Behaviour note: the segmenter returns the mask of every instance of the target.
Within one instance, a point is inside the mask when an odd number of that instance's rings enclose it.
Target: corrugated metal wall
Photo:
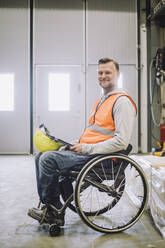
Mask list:
[[[128,89],[138,105],[137,60],[137,19],[136,0],[101,0],[70,0],[48,1],[40,0],[34,2],[33,44],[34,100],[34,129],[41,120],[48,121],[47,114],[50,115],[48,110],[46,115],[42,113],[42,104],[48,100],[42,101],[42,97],[47,99],[46,92],[42,92],[46,84],[48,85],[48,73],[53,72],[69,72],[73,80],[71,82],[71,88],[73,100],[72,105],[77,106],[71,109],[70,114],[65,113],[67,118],[59,117],[59,113],[51,113],[50,122],[50,130],[57,131],[57,135],[61,135],[61,131],[57,129],[55,123],[59,122],[63,137],[75,138],[81,134],[83,128],[87,122],[90,111],[95,100],[101,92],[97,80],[97,61],[102,57],[110,57],[115,59],[119,62],[123,78],[123,87]],[[29,75],[28,52],[30,55],[29,36],[29,12],[28,1],[24,1],[15,1],[16,7],[15,9],[12,2],[12,8],[8,9],[4,18],[5,9],[1,6],[2,13],[1,17],[0,29],[10,33],[14,32],[12,39],[12,51],[10,52],[10,37],[6,37],[4,43],[0,50],[3,55],[3,60],[1,60],[1,69],[5,64],[6,59],[8,66],[8,71],[15,71],[15,65],[18,65],[17,69],[20,83],[16,84],[17,100],[19,99],[20,108],[26,108],[22,113],[20,110],[20,117],[17,117],[17,124],[20,135],[15,131],[16,137],[13,134],[8,125],[3,124],[3,132],[9,132],[13,140],[7,139],[4,147],[4,143],[1,148],[2,152],[10,152],[14,151],[18,153],[25,151],[29,152],[29,109],[28,102],[30,98],[29,93]],[[138,126],[136,121],[136,127],[132,142],[136,152],[138,148]],[[2,123],[8,123],[5,118],[9,118],[0,113],[2,117]],[[10,65],[9,60],[16,62]],[[26,5],[22,9],[22,2]],[[41,80],[44,87],[40,87]],[[17,145],[14,141],[17,136]],[[3,21],[6,20],[5,27]],[[77,131],[75,133],[75,127],[77,127]],[[15,16],[12,22],[12,16]],[[67,122],[67,128],[64,127]],[[10,5],[8,0],[8,7]],[[21,136],[23,141],[21,142]]]

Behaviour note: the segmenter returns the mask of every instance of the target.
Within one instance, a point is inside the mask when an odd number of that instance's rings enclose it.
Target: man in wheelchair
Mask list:
[[[79,141],[68,148],[65,146],[55,151],[45,151],[47,152],[37,154],[35,159],[36,169],[36,176],[38,192],[41,201],[43,205],[42,209],[36,208],[29,209],[28,215],[42,223],[46,223],[50,224],[55,223],[59,225],[64,225],[64,213],[56,215],[57,211],[62,208],[62,204],[60,200],[60,195],[61,193],[59,181],[59,172],[65,169],[72,169],[77,166],[83,167],[95,154],[107,154],[120,151],[126,149],[129,143],[137,110],[134,102],[125,90],[117,88],[117,83],[120,75],[118,63],[112,59],[106,58],[101,58],[98,63],[98,80],[100,85],[103,90],[103,96],[97,100],[94,106],[89,120],[89,124],[83,133]],[[69,184],[65,186],[69,188]]]

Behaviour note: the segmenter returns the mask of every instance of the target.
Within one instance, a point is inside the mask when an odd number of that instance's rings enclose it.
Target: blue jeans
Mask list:
[[[47,151],[49,152],[42,153],[38,153],[35,158],[36,172],[37,187],[39,196],[42,203],[47,204],[51,204],[55,206],[57,208],[61,208],[62,206],[61,202],[60,201],[60,194],[59,179],[57,175],[58,172],[63,169],[70,168],[71,168],[77,165],[82,165],[82,168],[85,164],[85,163],[89,161],[92,157],[91,155],[81,154],[71,151]]]

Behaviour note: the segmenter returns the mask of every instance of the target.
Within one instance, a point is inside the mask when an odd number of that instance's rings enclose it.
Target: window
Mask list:
[[[69,111],[70,107],[70,77],[69,73],[49,73],[49,84],[48,109],[50,111]]]
[[[14,74],[0,74],[0,111],[14,111]]]
[[[123,88],[123,74],[121,72],[118,80],[118,88]]]

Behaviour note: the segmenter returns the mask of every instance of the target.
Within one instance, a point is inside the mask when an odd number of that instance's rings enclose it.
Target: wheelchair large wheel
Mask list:
[[[78,176],[75,188],[74,195],[75,204],[78,212],[82,220],[90,227],[97,231],[107,233],[113,233],[123,231],[136,223],[143,213],[148,201],[148,185],[143,171],[137,163],[128,157],[121,154],[114,154],[110,155],[106,155],[91,163],[86,165],[81,171]],[[95,214],[89,215],[85,214],[90,212]],[[88,185],[85,190],[84,185]]]

